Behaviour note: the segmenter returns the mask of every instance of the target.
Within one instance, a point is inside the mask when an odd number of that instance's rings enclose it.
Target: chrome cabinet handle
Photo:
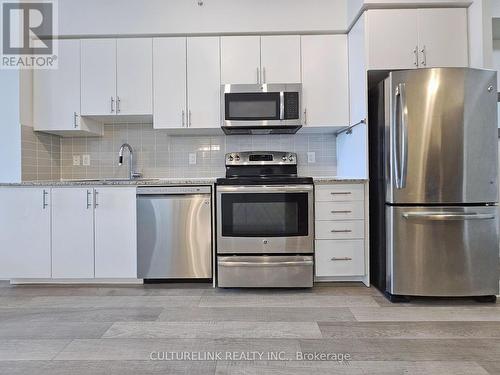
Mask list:
[[[332,210],[331,213],[334,214],[339,213],[343,213],[348,214],[353,212],[349,210]]]
[[[94,208],[96,208],[99,206],[98,199],[98,195],[99,193],[96,189],[94,192]]]
[[[262,83],[264,83],[265,85],[266,81],[266,71],[264,66],[262,69]]]
[[[91,192],[90,190],[87,190],[86,195],[86,205],[87,209],[90,209],[91,208],[91,204],[90,200]]]
[[[415,57],[414,64],[417,68],[418,66],[418,57],[419,59],[418,52],[418,46],[416,46],[413,51]]]
[[[77,120],[77,112],[74,112],[73,119],[74,124],[74,128],[77,128],[78,127]]]
[[[337,230],[333,229],[332,228],[331,233],[350,233],[353,231],[351,230],[346,229],[342,230]]]
[[[257,67],[257,82],[259,85],[260,81],[260,69],[261,68]]]
[[[406,104],[406,86],[404,83],[400,83],[396,88],[395,93],[395,102],[393,118],[392,140],[395,160],[395,167],[396,189],[402,189],[406,187],[408,152],[408,136],[407,132],[408,122],[408,112]]]
[[[188,127],[191,127],[192,125],[192,114],[190,109],[188,112]]]
[[[304,125],[307,125],[307,108],[305,108],[304,111]]]
[[[488,220],[496,218],[494,214],[467,213],[444,212],[440,213],[420,212],[416,212],[412,213],[406,213],[402,215],[406,219],[418,219],[436,221],[453,221],[476,220]]]
[[[182,127],[185,127],[185,110],[182,110]]]
[[[330,192],[331,195],[349,195],[352,193],[350,192]]]
[[[44,188],[43,190],[42,206],[43,210],[44,208],[45,210],[48,205],[47,201],[48,191],[47,192]]]
[[[121,100],[117,95],[117,103],[116,108],[117,106],[116,112],[119,113],[121,112],[120,106]]]
[[[420,53],[421,51],[423,59],[422,61],[422,65],[425,66],[426,66],[427,62],[426,57],[426,46],[424,45],[421,50]]]
[[[111,112],[112,114],[115,110],[114,105],[114,98],[115,97],[111,96]]]
[[[350,261],[353,259],[350,257],[333,257],[332,256],[331,261]]]

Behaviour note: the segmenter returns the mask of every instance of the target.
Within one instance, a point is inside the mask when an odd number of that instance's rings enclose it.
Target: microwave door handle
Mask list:
[[[279,118],[281,121],[284,120],[284,105],[285,107],[284,98],[284,93],[282,90],[280,93],[280,106],[279,110],[280,110],[279,114]]]

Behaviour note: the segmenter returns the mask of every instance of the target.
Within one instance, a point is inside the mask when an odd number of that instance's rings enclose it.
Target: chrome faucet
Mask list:
[[[123,163],[123,153],[125,149],[129,149],[129,179],[132,180],[136,178],[140,178],[142,174],[135,172],[133,172],[133,150],[131,146],[127,143],[125,143],[120,147],[119,154],[119,165],[121,166]]]

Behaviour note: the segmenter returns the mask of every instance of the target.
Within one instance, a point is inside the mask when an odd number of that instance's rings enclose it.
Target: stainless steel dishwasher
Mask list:
[[[211,187],[198,186],[170,187],[138,187],[137,192],[137,205],[138,277],[144,279],[191,279],[212,278]]]

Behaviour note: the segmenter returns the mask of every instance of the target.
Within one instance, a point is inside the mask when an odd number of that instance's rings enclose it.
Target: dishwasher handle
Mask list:
[[[137,195],[190,195],[207,194],[211,194],[211,186],[165,186],[163,187],[141,187],[137,188]]]

